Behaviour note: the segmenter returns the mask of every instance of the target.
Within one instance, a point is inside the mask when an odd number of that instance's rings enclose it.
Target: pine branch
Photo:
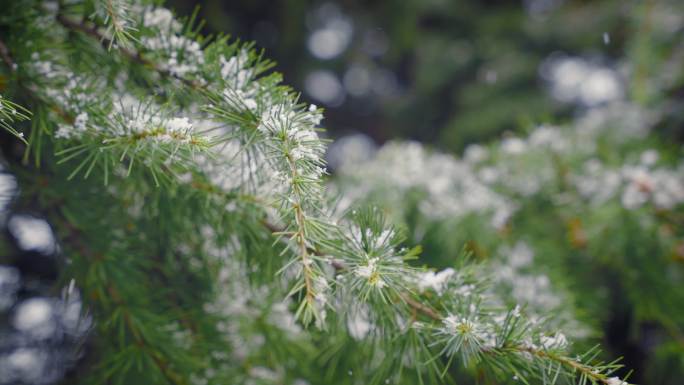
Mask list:
[[[126,31],[125,27],[117,14],[117,10],[113,4],[112,0],[105,0],[106,4],[105,5],[107,17],[111,22],[112,27],[114,36],[119,36],[120,44],[124,42],[120,41],[125,38],[129,35]],[[111,39],[108,45],[108,51],[112,46],[115,39]]]
[[[503,349],[482,349],[485,354],[497,355],[502,353],[511,352],[518,354],[528,353],[536,357],[556,362],[561,364],[573,372],[576,372],[585,377],[591,379],[592,383],[598,383],[606,385],[615,385],[609,377],[597,370],[593,366],[581,363],[574,359],[530,346],[520,345],[507,346]],[[400,292],[399,296],[404,303],[417,312],[438,323],[442,323],[447,318],[431,307],[420,301],[413,299],[412,293],[406,292]],[[262,224],[270,231],[275,234],[282,233],[282,230],[277,226],[262,220]],[[336,268],[336,273],[342,273],[348,269],[344,264],[338,261],[331,260],[331,264]],[[316,249],[309,248],[308,252],[315,255],[322,256],[326,256],[327,254]]]
[[[301,205],[303,204],[301,193],[296,182],[298,178],[298,174],[296,166],[290,155],[286,158],[289,164],[292,175],[291,175],[294,194],[297,200],[293,205],[293,209],[295,213],[295,222],[297,229],[293,237],[297,243],[299,256],[301,259],[302,272],[304,277],[305,287],[305,301],[308,308],[313,310],[315,305],[315,298],[316,294],[313,287],[313,279],[314,273],[311,267],[313,261],[309,258],[309,254],[305,231],[305,214]]]
[[[104,48],[111,47],[113,43],[113,39],[105,35],[98,30],[98,26],[96,24],[86,23],[85,20],[79,22],[75,21],[60,13],[58,13],[56,19],[58,22],[68,29],[80,32],[94,38],[100,42]],[[121,53],[131,60],[143,65],[150,65],[150,63],[137,53],[125,47],[118,46],[118,48]]]
[[[130,60],[153,70],[165,77],[178,80],[192,89],[200,90],[204,88],[200,83],[177,75],[170,72],[169,70],[162,68],[154,62],[145,58],[141,53],[117,44],[116,48],[126,57]],[[108,49],[113,46],[113,39],[100,32],[97,25],[88,23],[84,21],[78,22],[60,13],[56,17],[58,22],[68,29],[83,33],[101,42],[103,48]]]
[[[187,385],[187,383],[183,378],[183,377],[176,373],[169,367],[169,363],[164,359],[158,351],[154,350],[154,346],[151,347],[133,321],[131,314],[126,303],[118,293],[115,286],[109,285],[106,288],[111,297],[122,313],[127,326],[134,338],[136,345],[149,354],[155,364],[159,369],[162,374],[166,377],[170,384],[181,385]]]
[[[441,321],[442,317],[433,309],[411,298],[411,294],[403,291],[400,295],[401,300],[420,313],[436,321]],[[320,257],[326,257],[327,260],[337,273],[341,273],[348,271],[348,267],[341,261],[330,258],[328,256],[325,252],[315,248],[307,247],[306,252]],[[262,225],[274,235],[282,234],[286,231],[266,220],[261,221]]]
[[[592,382],[596,382],[607,385],[612,385],[615,383],[604,374],[598,373],[594,367],[580,363],[568,357],[560,356],[546,351],[524,346],[517,346],[512,348],[514,350],[519,352],[528,353],[543,359],[549,359],[559,363],[573,370],[573,374],[576,370],[582,376],[591,379]]]
[[[155,348],[149,345],[138,328],[132,320],[129,307],[121,296],[113,283],[105,284],[105,289],[124,316],[127,328],[133,336],[136,344],[149,354],[155,364],[171,384],[180,385],[188,385],[182,376],[172,370],[169,366],[169,364],[161,354],[153,349]],[[81,255],[94,262],[103,258],[102,254],[93,251],[87,243],[83,241],[84,236],[81,230],[72,224],[57,208],[51,210],[52,214],[51,219],[66,231],[63,235],[65,241]]]

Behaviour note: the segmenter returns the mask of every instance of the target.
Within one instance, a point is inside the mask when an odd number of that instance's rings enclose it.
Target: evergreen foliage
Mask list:
[[[8,170],[17,178],[22,193],[13,204],[17,210],[37,208],[54,229],[63,263],[60,278],[67,301],[76,297],[84,302],[77,329],[69,332],[84,341],[84,358],[70,380],[83,383],[201,384],[446,383],[463,376],[482,382],[541,384],[627,384],[614,373],[622,366],[593,349],[569,342],[566,334],[581,340],[574,309],[583,307],[569,296],[529,305],[504,285],[516,286],[525,275],[506,282],[496,278],[490,262],[477,263],[479,247],[471,247],[471,258],[450,238],[444,248],[426,238],[427,256],[414,243],[420,230],[444,220],[455,222],[439,227],[449,235],[460,231],[460,220],[475,212],[496,214],[483,224],[481,215],[467,231],[487,239],[497,229],[517,229],[515,212],[538,209],[549,222],[579,214],[609,216],[625,207],[652,210],[645,219],[669,214],[684,201],[678,184],[664,197],[643,188],[641,168],[625,173],[608,204],[598,211],[587,205],[554,208],[576,182],[580,194],[596,195],[578,180],[587,174],[569,174],[566,169],[585,162],[595,154],[582,135],[566,137],[557,130],[537,131],[529,139],[539,150],[520,155],[521,138],[502,143],[463,164],[443,155],[433,159],[420,149],[404,148],[393,162],[407,162],[398,177],[387,164],[344,172],[335,194],[326,188],[325,141],[318,137],[323,111],[305,103],[270,70],[273,64],[250,45],[220,36],[202,37],[195,17],[180,21],[153,1],[122,0],[28,1],[0,3],[1,123],[16,138],[5,155]],[[579,224],[571,240],[590,250],[603,248],[601,229],[586,230]],[[465,209],[448,205],[465,197],[449,189],[474,192],[484,198]],[[493,181],[482,175],[490,163],[510,167]],[[442,179],[422,185],[409,178],[429,171]],[[608,172],[622,160],[606,156],[607,171],[600,164],[586,172]],[[409,190],[423,195],[416,204],[402,194]],[[544,194],[544,208],[524,198]],[[538,167],[549,151],[559,161]],[[446,269],[438,272],[421,265],[429,260]],[[629,222],[637,235],[642,231],[640,217]],[[589,138],[601,144],[601,134],[588,129]],[[671,180],[672,167],[664,167],[664,184]],[[422,224],[402,223],[400,212]],[[384,194],[372,207],[368,194]],[[630,247],[630,239],[606,246]],[[644,306],[671,306],[656,299]],[[628,147],[640,139],[628,138],[621,145]],[[353,191],[354,184],[370,187]],[[529,241],[543,242],[544,234]],[[573,151],[557,147],[565,142]]]

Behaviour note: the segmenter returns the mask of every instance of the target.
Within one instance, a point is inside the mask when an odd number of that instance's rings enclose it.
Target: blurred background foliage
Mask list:
[[[632,98],[647,106],[667,99],[672,105],[670,118],[663,121],[661,131],[682,140],[682,90],[681,51],[682,5],[680,1],[635,1],[613,0],[596,1],[530,0],[468,1],[446,0],[344,1],[267,1],[173,0],[168,4],[182,14],[190,14],[197,6],[207,33],[226,33],[244,40],[253,40],[278,62],[277,68],[296,89],[303,90],[305,98],[327,108],[325,127],[335,137],[351,132],[364,132],[379,144],[393,138],[407,138],[429,143],[448,151],[460,151],[469,143],[484,141],[540,123],[564,122],[581,110],[619,99]]]

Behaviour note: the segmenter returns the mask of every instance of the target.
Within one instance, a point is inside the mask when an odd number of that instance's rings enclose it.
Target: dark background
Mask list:
[[[378,143],[399,137],[428,142],[444,150],[459,152],[469,143],[490,140],[507,131],[525,130],[539,123],[557,123],[566,121],[581,110],[618,99],[632,98],[649,104],[659,97],[647,91],[650,71],[658,71],[659,62],[667,59],[673,33],[682,26],[654,7],[655,1],[500,0],[495,1],[407,0],[371,1],[268,1],[172,0],[168,5],[182,15],[190,15],[199,5],[199,19],[205,19],[204,32],[229,34],[242,40],[255,41],[278,63],[276,69],[284,74],[286,83],[303,92],[305,99],[327,108],[325,126],[333,137],[355,132],[365,133]],[[605,69],[612,72],[622,90],[616,95],[588,102],[582,98],[554,97],[553,87],[559,75],[548,74],[558,62],[569,58],[578,60],[594,71]],[[681,116],[662,127],[671,135],[681,131]],[[666,90],[669,96],[682,93],[680,79]],[[592,84],[601,88],[599,79]]]

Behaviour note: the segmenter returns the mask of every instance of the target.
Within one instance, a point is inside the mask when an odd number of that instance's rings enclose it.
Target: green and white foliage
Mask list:
[[[541,125],[522,137],[510,136],[488,145],[471,144],[460,159],[433,151],[413,142],[392,142],[379,149],[374,159],[362,166],[350,162],[341,168],[335,186],[343,202],[363,202],[379,205],[399,223],[405,224],[413,241],[422,243],[432,264],[445,265],[449,260],[443,257],[459,252],[464,244],[477,259],[482,259],[495,284],[489,288],[507,303],[525,303],[529,316],[546,318],[545,322],[562,327],[573,337],[591,336],[598,325],[610,323],[611,315],[622,307],[632,309],[631,323],[653,325],[664,338],[653,346],[659,357],[682,362],[681,327],[684,322],[684,313],[675,309],[684,298],[682,290],[675,290],[682,280],[684,189],[684,166],[679,148],[662,142],[651,131],[660,119],[658,109],[645,110],[634,104],[620,102],[590,109],[571,124],[563,126]],[[660,379],[658,363],[647,363],[649,376]],[[463,316],[458,319],[463,328],[478,330]]]
[[[618,384],[617,362],[603,362],[596,348],[581,355],[558,328],[562,323],[539,316],[547,310],[574,306],[564,295],[526,305],[531,298],[514,287],[525,278],[541,284],[535,290],[553,293],[555,289],[523,270],[527,259],[503,248],[512,272],[500,280],[513,286],[512,296],[503,295],[491,282],[493,269],[458,254],[441,254],[443,271],[422,267],[408,230],[390,224],[382,209],[366,207],[364,193],[345,191],[343,204],[331,204],[326,188],[325,143],[318,135],[323,111],[305,103],[269,69],[274,65],[248,44],[200,36],[195,19],[180,20],[153,1],[3,1],[0,22],[3,53],[2,126],[27,142],[23,155],[4,154],[22,190],[17,206],[35,205],[53,226],[65,263],[61,272],[65,283],[73,279],[94,324],[86,359],[75,376],[84,383],[261,384],[444,383],[456,378],[494,378],[501,383]],[[520,206],[506,194],[506,187],[520,194],[514,181],[498,190],[471,165],[443,156],[427,155],[414,145],[389,151],[409,151],[404,170],[388,164],[361,171],[358,184],[373,189],[395,180],[398,195],[421,186],[428,187],[417,208],[425,217],[451,220],[482,215],[490,229],[503,229]],[[402,194],[386,199],[399,208]]]
[[[8,100],[2,98],[0,94],[0,127],[8,131],[22,141],[26,142],[22,133],[13,128],[13,123],[29,119],[30,115],[30,112],[22,107]]]

